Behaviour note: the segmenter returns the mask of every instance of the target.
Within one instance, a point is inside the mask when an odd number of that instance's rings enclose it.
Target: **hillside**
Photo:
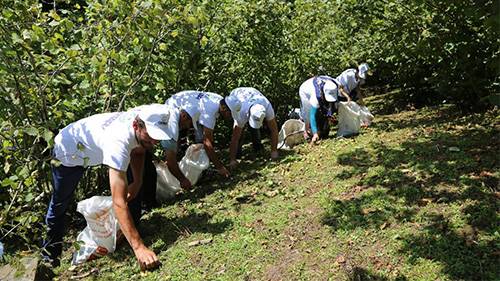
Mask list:
[[[293,152],[283,153],[280,162],[271,162],[259,157],[253,161],[244,159],[232,180],[222,181],[218,178],[204,179],[195,190],[147,214],[144,219],[142,231],[146,244],[151,246],[160,257],[162,265],[157,271],[141,273],[129,245],[123,245],[114,254],[69,271],[69,251],[65,254],[62,266],[56,271],[60,280],[71,278],[109,280],[222,280],[491,280],[499,277],[498,259],[499,255],[498,177],[499,127],[498,111],[460,116],[452,105],[383,115],[383,95],[368,101],[377,114],[374,124],[353,139],[329,139],[316,146],[300,145]]]

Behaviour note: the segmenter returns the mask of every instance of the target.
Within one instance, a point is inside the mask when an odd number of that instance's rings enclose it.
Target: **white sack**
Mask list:
[[[305,124],[303,121],[295,119],[290,119],[283,124],[278,136],[278,148],[281,149],[287,150],[291,149],[294,145],[304,142],[303,134],[305,130]]]
[[[179,167],[181,171],[189,180],[193,186],[195,185],[204,170],[208,168],[210,161],[203,147],[203,144],[194,144],[189,146],[184,157],[183,157],[179,163]],[[157,202],[162,202],[170,198],[174,197],[177,192],[181,190],[180,184],[176,177],[171,174],[166,163],[162,161],[158,162],[154,162],[157,173],[157,181],[156,198]]]
[[[72,263],[74,265],[98,258],[115,251],[116,247],[117,236],[119,236],[120,228],[112,207],[112,200],[111,196],[94,196],[79,202],[77,206],[77,211],[82,214],[87,222],[86,228],[77,236],[77,240],[81,245],[79,250],[74,253]]]
[[[360,106],[360,118],[361,126],[369,126],[372,122],[374,118],[374,117],[371,113],[366,106]]]
[[[360,129],[361,123],[361,118],[360,107],[357,103],[350,101],[352,102],[340,102],[338,110],[338,127],[337,136],[347,137],[358,134]]]

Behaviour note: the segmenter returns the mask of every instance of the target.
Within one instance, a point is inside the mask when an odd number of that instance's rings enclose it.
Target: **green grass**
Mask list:
[[[159,256],[163,267],[151,272],[141,273],[129,245],[122,245],[114,254],[85,264],[74,271],[68,271],[70,251],[66,252],[63,264],[57,269],[58,279],[65,280],[97,268],[86,280],[288,280],[497,280],[500,275],[498,263],[500,253],[498,163],[500,121],[498,111],[463,115],[457,114],[453,106],[405,111],[389,115],[377,114],[375,123],[353,139],[326,139],[319,146],[300,145],[293,152],[285,153],[277,164],[260,158],[242,163],[232,179],[228,181],[219,178],[203,179],[198,188],[151,212],[144,217],[141,231],[147,245],[151,246]],[[375,97],[367,104],[382,113],[380,97]],[[211,243],[190,247],[189,242],[210,238]]]

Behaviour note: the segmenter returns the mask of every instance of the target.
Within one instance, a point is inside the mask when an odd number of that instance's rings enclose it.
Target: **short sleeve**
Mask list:
[[[210,103],[211,104],[206,104],[204,109],[200,116],[199,121],[199,123],[205,127],[210,129],[213,130],[215,126],[217,114],[218,114],[219,105],[218,104]]]
[[[126,171],[128,166],[130,162],[130,152],[128,149],[127,145],[122,142],[118,142],[116,141],[109,141],[105,142],[102,148],[103,154],[103,164],[120,171]]]
[[[271,120],[275,118],[275,113],[273,108],[270,102],[268,102],[266,109],[266,120]]]

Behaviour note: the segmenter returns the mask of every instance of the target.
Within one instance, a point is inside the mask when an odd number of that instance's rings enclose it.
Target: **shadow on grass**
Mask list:
[[[493,280],[498,277],[498,257],[495,251],[495,245],[493,241],[476,241],[477,237],[474,228],[456,231],[452,229],[448,220],[438,213],[430,216],[430,223],[423,230],[418,233],[409,235],[403,239],[405,245],[399,250],[403,253],[409,253],[409,263],[416,264],[420,258],[438,261],[442,262],[445,266],[444,273],[449,275],[455,279],[478,280]]]
[[[220,234],[224,232],[232,226],[232,221],[227,219],[217,222],[210,222],[212,216],[206,213],[190,213],[183,216],[172,218],[165,217],[162,213],[152,213],[154,214],[145,221],[141,222],[140,231],[146,245],[151,245],[151,249],[158,253],[165,250],[177,241],[180,236],[188,236],[197,233],[208,233],[214,235]],[[122,260],[129,257],[133,254],[130,247],[123,247],[126,249],[116,251],[110,258],[117,260]]]
[[[192,203],[198,202],[207,196],[218,190],[230,190],[236,187],[243,182],[252,181],[262,181],[262,175],[261,170],[271,167],[290,162],[300,161],[300,157],[296,157],[296,153],[293,150],[287,151],[280,150],[280,160],[276,161],[269,160],[270,151],[264,150],[257,154],[251,154],[247,151],[241,162],[235,170],[231,171],[231,178],[224,178],[216,173],[218,172],[214,170],[205,171],[202,175],[195,188],[192,192],[187,192],[166,201],[164,204],[172,204],[179,201],[188,200]]]
[[[375,274],[361,267],[354,267],[348,275],[348,280],[351,281],[387,281],[391,280],[400,281],[405,281],[408,279],[402,276],[399,276],[394,279],[387,278],[381,275],[377,274]]]
[[[410,254],[410,262],[415,262],[420,258],[434,260],[444,265],[443,272],[453,279],[481,280],[493,278],[499,274],[498,266],[498,231],[499,227],[497,198],[499,179],[495,173],[498,169],[498,157],[500,145],[499,131],[493,125],[478,128],[477,126],[463,126],[460,130],[448,131],[431,127],[455,120],[456,116],[436,114],[433,118],[427,116],[422,120],[390,120],[379,123],[374,130],[389,131],[393,128],[413,127],[419,124],[411,135],[402,139],[398,147],[388,147],[382,140],[370,142],[369,147],[338,155],[338,163],[347,169],[336,177],[341,180],[354,179],[363,190],[355,196],[331,201],[323,217],[323,222],[336,230],[350,230],[358,228],[379,230],[383,224],[391,220],[402,223],[418,220],[417,215],[423,206],[427,208],[423,227],[402,238],[404,242],[401,252]],[[438,215],[447,204],[458,206],[461,219],[465,221],[464,227],[450,227],[444,216]],[[466,118],[457,123],[465,124],[470,122],[475,124],[479,121]]]

